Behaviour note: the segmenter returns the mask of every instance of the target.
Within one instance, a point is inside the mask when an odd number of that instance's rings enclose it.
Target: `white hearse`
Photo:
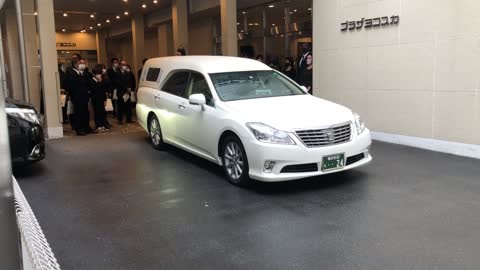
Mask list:
[[[149,134],[153,147],[160,150],[166,143],[178,147],[222,166],[229,181],[236,185],[245,185],[252,179],[264,181],[280,181],[304,178],[347,170],[367,164],[372,160],[369,150],[371,139],[370,133],[359,115],[340,105],[309,95],[305,89],[279,72],[258,61],[243,58],[219,56],[183,56],[150,59],[146,63],[141,75],[136,109],[139,123]]]

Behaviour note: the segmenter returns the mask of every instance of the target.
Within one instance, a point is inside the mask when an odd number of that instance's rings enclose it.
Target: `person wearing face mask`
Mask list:
[[[91,129],[89,121],[89,112],[88,107],[90,95],[90,86],[89,81],[90,77],[85,71],[86,65],[84,59],[74,60],[73,72],[68,73],[65,80],[65,86],[71,98],[73,104],[74,110],[74,122],[72,125],[76,132],[78,136],[83,136],[89,133],[95,132]]]
[[[93,70],[93,78],[89,81],[90,84],[92,103],[94,111],[94,119],[97,132],[98,131],[102,131],[107,130],[110,128],[107,121],[106,116],[105,107],[107,98],[108,86],[107,82],[105,81],[102,69],[102,65],[97,65]]]
[[[312,86],[313,66],[313,55],[310,51],[305,58],[305,62],[306,66],[303,70],[301,76],[301,80],[299,84],[306,87],[309,94],[312,94]]]
[[[295,80],[296,76],[296,70],[294,66],[294,61],[292,57],[286,57],[285,60],[285,65],[283,71],[284,74],[290,78],[290,79]]]
[[[119,125],[123,125],[124,115],[126,118],[127,123],[132,123],[132,112],[131,95],[134,94],[132,90],[133,90],[135,86],[135,82],[136,81],[132,80],[133,76],[126,61],[122,60],[120,63],[121,70],[116,82],[117,94],[118,99],[117,101],[118,107],[117,116]]]
[[[111,66],[107,71],[108,76],[110,80],[112,87],[112,93],[111,91],[112,97],[112,101],[114,109],[113,114],[115,116],[117,116],[118,106],[118,96],[117,91],[118,87],[117,83],[118,83],[121,72],[120,67],[120,63],[118,58],[112,58],[111,61]]]

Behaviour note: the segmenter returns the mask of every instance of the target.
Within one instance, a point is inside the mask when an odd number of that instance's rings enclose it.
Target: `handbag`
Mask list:
[[[64,94],[62,94],[60,100],[62,109],[63,108],[66,106],[66,102],[67,96]]]
[[[70,99],[67,103],[67,115],[75,114],[74,113],[74,106],[71,100]]]
[[[110,112],[113,111],[113,104],[111,99],[109,97],[106,101],[105,110],[106,112]]]

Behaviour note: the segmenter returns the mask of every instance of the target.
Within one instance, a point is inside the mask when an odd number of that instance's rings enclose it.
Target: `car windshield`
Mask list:
[[[223,101],[231,101],[238,100],[262,98],[286,96],[299,95],[307,94],[297,86],[276,71],[270,70],[266,71],[251,71],[233,72],[209,74],[211,78],[219,97]]]

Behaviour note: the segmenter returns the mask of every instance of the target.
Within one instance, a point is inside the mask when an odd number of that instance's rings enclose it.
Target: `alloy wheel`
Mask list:
[[[158,146],[161,142],[161,132],[159,123],[157,119],[156,118],[152,118],[150,125],[150,134],[151,140],[154,145],[154,146]]]
[[[244,170],[244,159],[241,148],[240,147],[236,142],[229,142],[225,147],[224,153],[224,157],[225,167],[228,174],[230,178],[234,180],[238,180],[242,175]]]

